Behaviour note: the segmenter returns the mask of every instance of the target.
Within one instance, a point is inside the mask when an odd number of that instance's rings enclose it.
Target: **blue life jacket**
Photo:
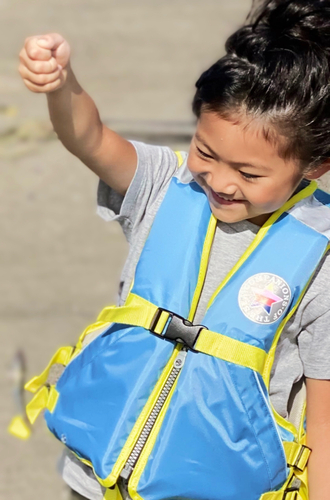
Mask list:
[[[306,466],[310,451],[305,445],[306,436],[303,417],[298,428],[278,415],[270,403],[268,392],[270,373],[278,340],[285,324],[297,308],[310,281],[329,245],[330,225],[330,196],[320,191],[313,182],[295,195],[265,223],[250,246],[214,294],[200,325],[194,325],[194,317],[203,285],[216,224],[204,192],[195,182],[185,183],[173,178],[156,216],[137,266],[133,285],[124,306],[104,308],[96,323],[86,329],[75,348],[64,347],[57,352],[44,372],[27,383],[27,389],[36,393],[27,410],[32,422],[45,407],[45,419],[50,430],[83,462],[91,466],[99,482],[107,488],[114,488],[120,476],[128,480],[128,489],[133,500],[189,499],[194,500],[307,500]],[[49,369],[54,362],[67,365],[56,385],[46,385]],[[84,338],[95,329],[101,333],[85,347]]]

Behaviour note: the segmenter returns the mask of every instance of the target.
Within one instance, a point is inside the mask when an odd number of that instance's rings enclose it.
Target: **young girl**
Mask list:
[[[330,264],[327,252],[330,233],[329,199],[310,182],[330,169],[330,0],[268,0],[251,21],[228,38],[225,55],[200,77],[192,106],[198,122],[188,155],[176,154],[167,148],[128,142],[102,124],[93,101],[80,86],[71,70],[69,45],[58,33],[28,38],[20,54],[22,79],[31,91],[47,93],[50,116],[60,141],[101,178],[98,196],[99,212],[107,220],[119,220],[131,246],[122,277],[119,308],[104,311],[86,338],[82,338],[64,364],[71,361],[57,385],[46,389],[46,418],[49,427],[69,448],[62,460],[63,479],[83,497],[95,500],[120,497],[151,500],[173,498],[237,500],[327,500],[330,492],[330,338],[326,331],[330,320],[327,279]],[[307,446],[301,400],[305,400],[305,381],[307,390]],[[306,482],[306,466],[308,459],[309,497]]]

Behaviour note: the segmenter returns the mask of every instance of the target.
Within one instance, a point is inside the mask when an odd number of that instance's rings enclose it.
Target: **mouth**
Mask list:
[[[209,188],[212,199],[218,204],[221,205],[232,205],[244,203],[244,200],[240,200],[227,198],[222,196],[215,192],[210,188]]]

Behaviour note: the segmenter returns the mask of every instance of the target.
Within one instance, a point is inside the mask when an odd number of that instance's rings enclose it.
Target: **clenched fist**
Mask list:
[[[30,37],[26,39],[24,46],[19,55],[20,60],[19,71],[22,78],[28,89],[37,93],[48,93],[60,89],[66,82],[69,65],[70,55],[70,47],[67,41],[59,34],[52,33],[44,35]]]

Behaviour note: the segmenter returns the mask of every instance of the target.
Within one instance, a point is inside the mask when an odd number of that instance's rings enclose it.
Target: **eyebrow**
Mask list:
[[[230,162],[231,165],[238,168],[245,167],[260,168],[269,171],[269,168],[263,165],[256,165],[244,162],[243,163],[239,162]],[[213,151],[211,147],[207,145],[207,143],[202,139],[200,135],[196,132],[195,135],[196,139],[206,148],[207,148],[209,152],[213,155],[216,160],[220,160],[221,159],[218,154],[214,151]]]

